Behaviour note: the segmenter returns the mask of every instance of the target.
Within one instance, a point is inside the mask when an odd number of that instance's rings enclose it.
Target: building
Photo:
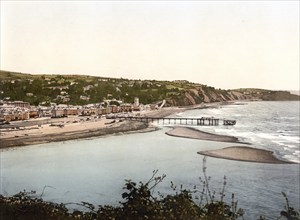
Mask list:
[[[6,102],[5,104],[10,105],[16,107],[26,108],[30,108],[30,104],[28,102],[18,101],[8,101],[10,102]]]
[[[52,108],[51,114],[52,112],[51,117],[55,118],[66,117],[67,115],[67,111],[66,109],[54,108],[53,110]]]
[[[132,105],[130,104],[124,104],[120,105],[120,112],[132,112]]]
[[[139,103],[139,99],[140,98],[136,97],[134,99],[134,107],[136,107],[140,105]]]

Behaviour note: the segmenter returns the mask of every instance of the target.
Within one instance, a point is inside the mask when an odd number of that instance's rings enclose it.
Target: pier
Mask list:
[[[145,117],[139,116],[141,117],[133,116],[117,116],[114,118],[119,119],[137,121],[152,122],[156,122],[159,124],[170,124],[189,125],[208,126],[218,126],[221,119],[216,118],[212,117],[191,118],[168,117],[164,118],[160,117]],[[232,120],[227,120],[223,119],[223,125],[234,125],[236,121]]]

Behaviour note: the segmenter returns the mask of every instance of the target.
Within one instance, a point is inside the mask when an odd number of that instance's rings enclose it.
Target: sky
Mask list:
[[[36,74],[81,74],[99,76],[135,79],[174,80],[186,80],[225,89],[242,88],[259,88],[279,90],[299,90],[299,1],[225,1],[69,1],[7,1],[1,0],[1,58],[0,69],[4,70]]]

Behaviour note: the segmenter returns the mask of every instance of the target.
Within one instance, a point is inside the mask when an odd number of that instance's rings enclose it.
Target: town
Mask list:
[[[71,116],[93,116],[97,117],[106,116],[110,116],[110,114],[123,113],[127,113],[154,110],[163,107],[155,104],[150,104],[144,105],[139,103],[139,97],[134,97],[134,103],[123,103],[122,101],[114,99],[105,99],[103,102],[99,103],[83,105],[72,105],[51,103],[50,106],[34,106],[30,105],[30,103],[22,101],[0,101],[0,122],[8,124],[10,121],[27,120],[37,118],[47,117],[54,118],[61,118]]]

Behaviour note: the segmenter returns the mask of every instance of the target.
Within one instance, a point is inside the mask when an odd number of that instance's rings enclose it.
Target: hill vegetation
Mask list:
[[[292,94],[287,91],[275,91],[259,89],[243,89],[229,90],[217,89],[213,87],[201,84],[193,83],[184,80],[168,81],[146,80],[137,80],[129,79],[100,77],[81,75],[61,75],[43,74],[37,75],[20,73],[5,71],[0,71],[0,99],[14,101],[24,101],[28,102],[32,105],[40,105],[38,104],[48,105],[52,102],[59,104],[65,104],[80,105],[92,103],[99,103],[106,99],[112,99],[121,100],[126,103],[132,103],[135,97],[139,97],[140,102],[144,104],[158,103],[165,99],[168,106],[183,106],[221,101],[242,100],[249,99],[274,100],[278,101],[287,100],[299,100],[299,96]]]

